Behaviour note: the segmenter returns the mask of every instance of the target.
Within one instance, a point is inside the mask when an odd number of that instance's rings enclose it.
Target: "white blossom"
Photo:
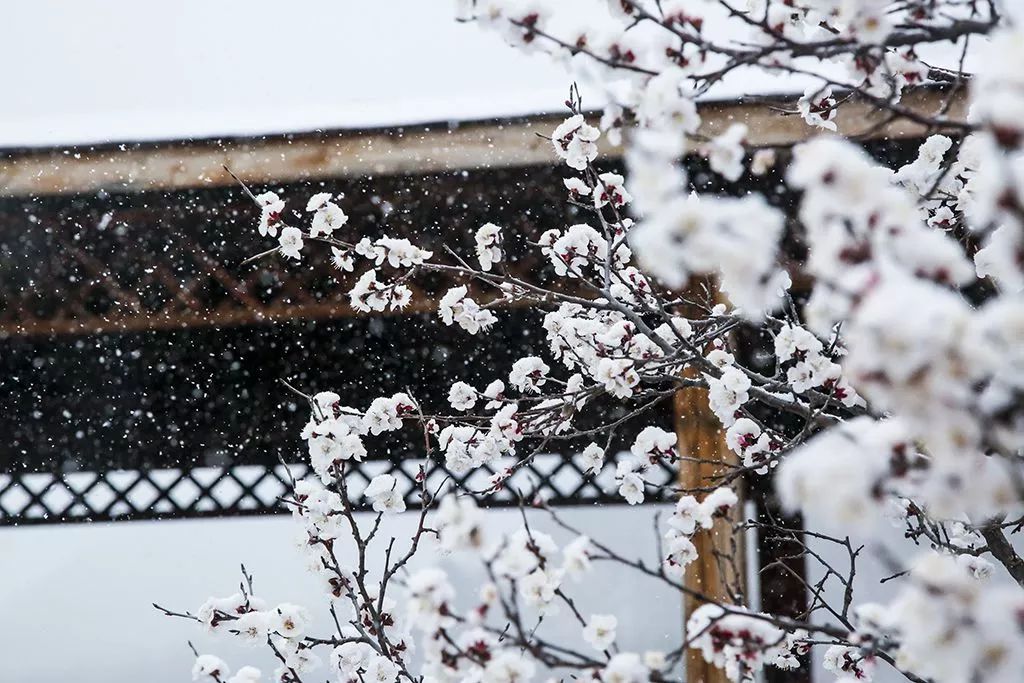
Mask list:
[[[558,570],[551,572],[538,568],[520,580],[520,593],[526,605],[544,610],[550,610],[553,601],[560,584],[562,576]]]
[[[619,398],[627,398],[632,395],[633,389],[640,381],[639,375],[634,368],[634,362],[629,359],[619,359],[605,358],[600,360],[593,377],[603,384],[607,392]]]
[[[589,551],[591,543],[589,538],[585,536],[579,536],[563,548],[563,569],[566,575],[575,580],[581,580],[591,568],[591,561]]]
[[[570,198],[578,200],[591,194],[591,189],[589,185],[579,178],[575,177],[571,177],[563,180],[564,187],[569,191]]]
[[[468,289],[465,285],[450,289],[441,299],[438,308],[439,315],[446,325],[457,324],[471,334],[476,334],[482,330],[485,330],[498,321],[495,315],[488,310],[482,308],[472,299],[467,296]]]
[[[393,475],[387,474],[381,474],[374,477],[367,486],[364,492],[365,497],[371,501],[373,509],[378,512],[395,513],[405,511],[406,505],[402,493],[398,490],[397,481]]]
[[[335,230],[343,227],[349,218],[340,207],[330,200],[332,195],[328,193],[320,193],[311,197],[307,205],[307,211],[314,212],[309,233],[310,238],[315,238],[321,235],[330,237]]]
[[[272,610],[269,615],[269,627],[271,631],[287,638],[295,638],[304,634],[310,623],[310,616],[305,608],[284,602]]]
[[[285,202],[279,198],[277,194],[272,192],[266,192],[256,196],[256,200],[261,209],[261,215],[258,227],[259,234],[262,236],[276,237],[281,220],[281,215],[285,208]]]
[[[460,381],[452,385],[448,395],[448,400],[452,407],[461,412],[467,411],[473,408],[477,400],[477,392],[471,385]]]
[[[289,226],[283,228],[279,240],[279,249],[283,256],[297,260],[302,260],[301,251],[303,247],[303,235],[301,229]]]
[[[556,128],[552,135],[552,141],[556,154],[565,161],[568,166],[577,170],[583,170],[597,157],[597,147],[596,142],[600,135],[600,131],[595,127],[588,125],[581,113],[568,118]]]
[[[688,536],[693,535],[698,527],[707,529],[712,527],[712,510],[701,504],[692,495],[684,495],[677,501],[674,512],[668,519],[669,526]]]
[[[513,365],[509,377],[509,383],[514,387],[523,392],[539,393],[541,387],[545,384],[550,367],[539,357],[532,356],[519,359]]]
[[[732,124],[725,132],[710,141],[706,147],[706,152],[711,168],[728,180],[733,181],[738,180],[743,171],[744,148],[743,144],[748,131],[745,124]]]
[[[197,656],[192,669],[192,676],[193,680],[198,680],[204,676],[208,676],[214,678],[226,679],[230,672],[226,663],[221,659],[213,655],[207,654]]]
[[[583,630],[583,636],[587,643],[597,650],[602,652],[609,649],[612,644],[615,640],[618,621],[616,617],[612,615],[592,615]]]
[[[481,679],[482,683],[529,683],[533,677],[536,670],[535,664],[517,650],[505,649],[497,653],[486,665]]]
[[[832,131],[838,130],[834,119],[837,113],[836,101],[832,94],[832,87],[811,84],[805,91],[803,95],[798,101],[798,111],[805,122],[809,125]]]
[[[594,190],[594,204],[596,208],[601,208],[607,205],[611,205],[617,209],[623,207],[632,200],[625,187],[625,179],[621,175],[609,172],[598,175],[598,184]]]
[[[618,493],[631,505],[636,505],[644,502],[645,486],[639,462],[623,460],[617,463],[616,478],[618,485]]]
[[[229,679],[227,679],[227,683],[259,683],[262,677],[262,674],[260,670],[251,666],[243,666]]]
[[[580,464],[584,472],[588,472],[599,473],[603,466],[605,461],[605,454],[604,449],[595,443],[591,443],[582,451],[579,457]]]
[[[476,250],[477,256],[483,271],[490,271],[494,264],[503,261],[503,252],[501,248],[501,228],[492,223],[486,223],[475,233]]]
[[[601,680],[605,683],[645,683],[648,679],[650,674],[647,668],[643,663],[639,655],[630,651],[614,654],[601,672]]]

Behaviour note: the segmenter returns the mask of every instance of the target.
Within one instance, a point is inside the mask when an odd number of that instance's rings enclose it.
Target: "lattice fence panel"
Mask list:
[[[216,467],[57,473],[39,472],[0,474],[0,525],[9,525],[268,514],[288,511],[281,499],[290,493],[292,476],[297,480],[312,475],[307,464],[273,465],[241,464]],[[598,475],[586,474],[575,457],[551,454],[541,455],[513,475],[504,489],[479,500],[482,505],[501,506],[516,504],[520,494],[545,500],[557,505],[603,502],[621,503],[614,480],[614,462],[625,453],[612,458]],[[361,503],[361,494],[372,477],[385,472],[394,475],[410,507],[421,504],[415,479],[422,461],[413,459],[402,461],[370,460],[359,464],[347,474],[347,483],[351,497]],[[485,466],[467,475],[453,475],[437,468],[427,480],[432,491],[448,476],[466,485],[469,490],[483,490],[494,470]],[[671,500],[675,471],[667,465],[658,465],[646,477],[653,485],[647,500],[654,502]]]

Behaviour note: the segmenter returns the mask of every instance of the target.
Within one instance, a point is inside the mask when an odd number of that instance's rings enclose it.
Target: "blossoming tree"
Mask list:
[[[495,373],[485,387],[456,381],[442,406],[402,386],[362,406],[346,406],[337,392],[304,393],[311,415],[301,434],[316,478],[297,481],[288,500],[334,620],[314,625],[304,607],[261,602],[247,575],[240,592],[183,614],[206,630],[269,647],[280,662],[274,681],[323,680],[322,664],[342,683],[447,682],[523,683],[541,675],[616,683],[681,680],[684,652],[694,649],[733,680],[749,680],[765,667],[793,668],[809,653],[842,679],[869,680],[877,667],[888,667],[917,682],[1021,681],[1024,670],[1024,564],[1011,541],[1024,524],[1024,298],[1024,15],[1015,2],[991,0],[611,0],[591,13],[562,12],[559,3],[484,0],[460,3],[459,19],[477,22],[520,48],[562,60],[607,104],[599,121],[586,115],[576,88],[567,102],[569,117],[551,133],[552,155],[565,163],[565,195],[585,216],[577,225],[553,225],[530,247],[543,253],[554,277],[531,280],[507,268],[508,248],[521,237],[489,222],[476,232],[476,254],[431,253],[401,238],[351,238],[344,208],[328,193],[314,194],[299,212],[271,191],[251,196],[260,213],[258,235],[278,242],[259,256],[300,260],[309,249],[330,249],[337,269],[354,273],[351,307],[369,313],[405,308],[418,275],[439,272],[462,281],[437,301],[438,324],[457,326],[484,345],[504,307],[523,304],[543,311],[544,346]],[[642,503],[654,485],[646,475],[655,464],[688,462],[673,433],[652,422],[651,412],[682,388],[703,391],[737,460],[697,487],[676,490],[676,509],[660,523],[660,566],[617,551],[524,493],[523,506],[537,508],[513,534],[489,534],[479,505],[555,441],[572,443],[587,471],[600,472],[608,455],[629,450],[613,465],[616,490],[628,504]],[[805,545],[806,555],[843,586],[839,600],[807,585],[812,606],[801,615],[775,614],[685,586],[681,576],[698,554],[692,537],[722,519],[732,535],[767,524],[736,513],[738,486],[761,477],[770,480],[785,507],[822,526],[776,530],[848,550],[848,566],[835,566]],[[586,581],[596,560],[645,575],[695,599],[680,641],[669,651],[628,652],[617,645],[615,616],[573,600],[573,580]],[[807,87],[790,112],[806,121],[809,139],[792,150],[748,149],[745,124],[737,122],[716,136],[703,135],[695,98],[748,75],[784,75]],[[415,533],[400,543],[377,536],[382,517],[407,508],[395,477],[383,473],[356,494],[345,474],[373,450],[376,437],[412,424],[421,432],[420,502]],[[838,131],[837,112],[847,102],[869,103],[883,124],[910,121],[926,134],[914,161],[888,168]],[[858,553],[846,535],[891,523],[905,531],[896,597],[886,605],[867,602],[853,589]],[[694,154],[727,181],[774,172],[799,198],[798,216],[788,217],[758,193],[735,198],[694,194],[681,159]],[[491,580],[477,590],[458,592],[440,568],[409,570],[411,559],[440,549],[481,563]],[[559,605],[571,612],[589,648],[554,642],[535,621]],[[737,349],[735,331],[753,328],[770,341],[771,371],[755,370]],[[780,250],[795,241],[807,246],[799,275],[811,281],[809,298],[797,304]],[[194,673],[224,683],[260,680],[252,666],[231,674],[217,656],[200,655]],[[498,473],[479,484],[427,485],[437,468],[459,475],[486,467]],[[598,168],[601,138],[625,146],[626,176]],[[936,111],[922,111],[902,103],[905,90],[929,86],[941,95]],[[580,419],[608,399],[623,403],[622,418],[596,417],[597,428],[578,427]],[[698,277],[714,278],[722,296],[697,298],[686,286]],[[922,57],[937,44],[955,48],[954,65],[939,66]],[[951,101],[968,91],[971,111],[963,120],[950,115]],[[576,536],[561,548],[533,517]],[[620,425],[647,420],[634,441],[619,443]],[[355,542],[355,553],[337,553],[340,538]],[[376,514],[356,517],[364,503]]]

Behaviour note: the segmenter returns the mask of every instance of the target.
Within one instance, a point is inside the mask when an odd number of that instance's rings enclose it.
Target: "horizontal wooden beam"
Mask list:
[[[357,132],[353,131],[237,139],[120,146],[11,151],[0,153],[0,197],[15,197],[93,193],[98,191],[127,192],[225,186],[233,182],[223,167],[229,167],[244,180],[254,183],[286,183],[306,180],[524,166],[552,163],[555,158],[548,141],[540,136],[549,134],[563,117],[543,116],[525,120],[413,127]],[[818,133],[798,116],[782,112],[762,100],[755,102],[709,102],[700,104],[704,135],[715,135],[737,121],[749,127],[748,142],[754,146],[786,146]],[[866,102],[850,102],[839,107],[838,126],[844,134],[869,138],[903,138],[921,136],[924,127],[904,119],[881,126],[883,114]],[[918,89],[907,94],[902,106],[924,114],[936,113],[950,95],[939,90]],[[967,101],[962,92],[952,96],[947,118],[963,119]],[[614,158],[622,152],[619,148],[605,146],[601,153]]]
[[[435,313],[440,296],[418,292],[404,309],[369,313],[353,309],[346,296],[336,296],[329,301],[294,304],[278,303],[266,306],[248,307],[234,305],[202,310],[185,310],[163,311],[146,314],[132,311],[114,312],[106,315],[88,314],[63,315],[55,318],[35,318],[28,316],[18,319],[0,316],[0,341],[10,338],[134,333],[146,331],[171,331],[196,328],[264,325],[297,320],[325,320],[424,314]],[[471,286],[469,293],[480,305],[489,305],[496,311],[522,309],[533,305],[523,300],[497,302],[493,294],[482,292]]]
[[[153,330],[168,331],[197,328],[268,324],[293,320],[322,320],[359,317],[367,315],[352,308],[346,300],[340,299],[336,302],[293,305],[280,305],[256,309],[239,307],[225,310],[193,311],[168,313],[160,312],[149,316],[131,313],[51,319],[27,319],[19,321],[0,321],[0,340],[11,337],[39,337],[55,335],[85,335],[131,333]],[[398,314],[411,314],[432,312],[437,309],[432,300],[419,298]],[[386,312],[373,315],[389,315],[394,313]]]

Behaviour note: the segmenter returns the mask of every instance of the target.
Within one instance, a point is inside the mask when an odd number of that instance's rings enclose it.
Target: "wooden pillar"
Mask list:
[[[699,460],[684,460],[680,461],[679,482],[683,489],[705,489],[714,486],[713,476],[724,471],[724,464],[734,461],[734,454],[727,448],[721,424],[709,407],[706,389],[694,387],[679,390],[674,397],[675,428],[681,457]],[[742,600],[742,596],[732,594],[729,587],[744,589],[745,552],[741,536],[734,539],[727,520],[717,520],[711,530],[699,530],[692,539],[698,553],[697,559],[687,566],[684,577],[684,586],[708,596],[729,603]],[[685,653],[685,673],[687,683],[728,683],[724,671],[704,661],[700,651],[690,648]],[[684,596],[684,610],[687,618],[702,602],[689,596]],[[735,509],[736,518],[742,517],[743,495]]]

